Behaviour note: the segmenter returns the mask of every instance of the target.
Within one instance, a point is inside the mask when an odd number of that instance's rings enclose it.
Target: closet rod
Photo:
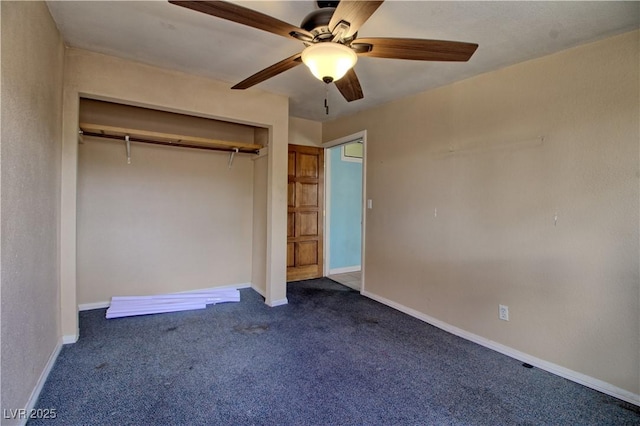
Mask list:
[[[129,137],[130,142],[135,142],[159,145],[188,148],[228,152],[234,152],[258,154],[260,150],[242,150],[242,148],[235,148],[231,147],[227,148],[214,147],[182,143],[178,142],[162,141],[146,139],[134,137]],[[82,131],[82,136],[87,136],[112,139],[121,141],[125,139],[121,136],[111,135],[86,131]]]

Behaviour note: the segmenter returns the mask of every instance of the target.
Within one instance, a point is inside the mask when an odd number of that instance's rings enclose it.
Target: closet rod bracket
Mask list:
[[[230,152],[230,155],[228,164],[228,168],[231,169],[233,161],[235,154],[239,152],[239,148],[233,148],[233,151]]]

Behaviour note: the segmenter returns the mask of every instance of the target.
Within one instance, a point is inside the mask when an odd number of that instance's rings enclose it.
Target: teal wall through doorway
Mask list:
[[[343,145],[334,147],[329,149],[329,206],[330,218],[329,241],[329,270],[348,268],[359,268],[361,261],[361,235],[362,203],[362,162],[354,159],[346,160],[342,158]]]

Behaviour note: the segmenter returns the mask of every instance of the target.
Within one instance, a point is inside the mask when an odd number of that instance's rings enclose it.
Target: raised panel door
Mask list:
[[[323,230],[324,148],[293,145],[289,145],[288,182],[288,220],[287,281],[294,281],[322,277],[323,273]]]

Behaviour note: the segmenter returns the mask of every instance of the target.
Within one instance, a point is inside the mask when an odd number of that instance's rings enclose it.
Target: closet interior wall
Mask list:
[[[252,279],[252,248],[254,229],[254,154],[236,154],[229,168],[229,153],[135,143],[131,143],[131,164],[127,163],[125,141],[84,136],[80,140],[78,163],[78,219],[77,284],[79,305],[100,304],[117,295],[143,295],[250,284]],[[80,105],[80,121],[193,136],[236,141],[251,144],[255,142],[256,127],[83,99]]]

